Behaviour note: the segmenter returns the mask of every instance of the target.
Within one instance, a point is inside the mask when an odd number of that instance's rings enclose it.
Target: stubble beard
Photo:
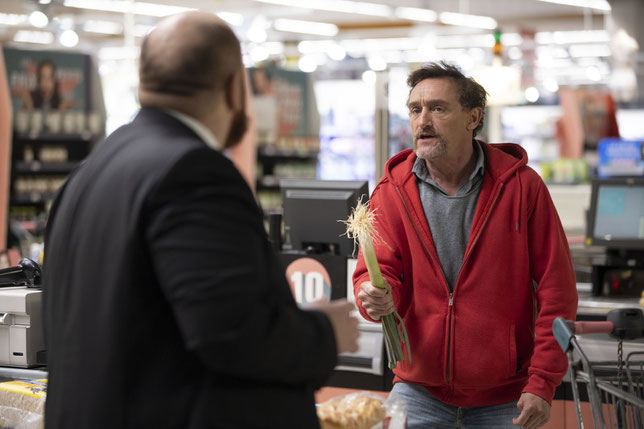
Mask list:
[[[247,130],[249,121],[244,108],[241,109],[241,110],[235,113],[232,119],[229,132],[226,139],[224,143],[224,149],[229,149],[239,144],[244,136]]]
[[[427,146],[419,147],[417,141],[419,137],[414,137],[414,150],[418,158],[420,158],[428,161],[433,160],[439,158],[443,156],[447,153],[447,146],[445,141],[440,135],[435,133],[436,137],[436,144],[432,146]]]

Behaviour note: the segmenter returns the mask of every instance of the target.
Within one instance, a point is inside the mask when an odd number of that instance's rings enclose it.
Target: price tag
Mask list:
[[[330,301],[331,297],[331,283],[329,274],[323,265],[314,259],[305,257],[297,259],[288,265],[286,272],[286,276],[289,282],[294,297],[297,303],[301,305],[305,305],[315,301],[323,300],[324,301]]]

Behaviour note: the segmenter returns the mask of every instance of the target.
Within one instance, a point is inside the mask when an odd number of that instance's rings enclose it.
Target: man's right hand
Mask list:
[[[395,311],[394,301],[389,284],[388,283],[386,289],[382,289],[374,286],[369,282],[363,282],[360,287],[357,297],[361,302],[363,307],[369,316],[374,320],[378,320],[382,317]]]
[[[350,315],[355,308],[354,304],[342,299],[333,301],[326,303],[318,303],[308,306],[307,309],[311,309],[323,312],[329,319],[332,325],[335,334],[336,342],[336,346],[338,354],[348,352],[354,352],[358,351],[358,345],[357,340],[359,335],[358,326],[358,319]]]

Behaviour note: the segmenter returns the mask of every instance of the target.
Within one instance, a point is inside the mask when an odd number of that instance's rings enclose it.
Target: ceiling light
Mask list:
[[[391,16],[391,7],[381,4],[344,0],[255,0],[259,2],[286,6],[319,10],[350,13],[386,17]]]
[[[251,59],[255,62],[260,62],[265,60],[269,58],[270,52],[266,47],[259,45],[251,49],[250,54]]]
[[[610,48],[606,45],[598,44],[581,44],[579,45],[572,45],[568,48],[571,58],[592,57],[607,57],[611,56],[611,52]]]
[[[95,10],[119,13],[125,13],[130,12],[135,14],[158,17],[162,17],[183,12],[190,11],[196,9],[185,7],[151,3],[137,1],[117,0],[64,0],[64,6],[85,9]]]
[[[0,13],[0,25],[9,25],[7,26],[15,25],[19,25],[24,23],[28,21],[28,16],[23,14],[12,14]]]
[[[594,66],[590,66],[586,68],[586,76],[592,81],[593,81],[597,82],[601,80],[601,73],[598,67]]]
[[[66,47],[73,47],[77,45],[79,41],[79,39],[78,34],[73,30],[69,29],[62,32],[59,37],[60,44]]]
[[[326,51],[326,53],[332,60],[339,61],[343,60],[346,56],[346,50],[341,46],[336,43],[332,43],[328,48]]]
[[[460,26],[486,29],[493,29],[497,28],[497,21],[490,17],[449,12],[442,12],[439,16],[439,21],[445,24]]]
[[[238,27],[243,25],[244,19],[243,15],[239,13],[222,11],[215,14],[220,18],[227,22],[229,25]]]
[[[152,31],[152,30],[156,27],[152,25],[140,24],[135,24],[133,33],[135,37],[144,37]]]
[[[533,86],[532,86],[525,89],[524,94],[525,97],[528,102],[532,103],[536,102],[539,98],[540,94],[537,88]]]
[[[611,11],[611,7],[608,1],[604,0],[538,0],[540,1],[550,3],[572,6],[590,8],[605,11]]]
[[[398,17],[404,19],[427,22],[435,22],[437,19],[437,14],[434,10],[427,9],[408,7],[397,7],[393,13]]]
[[[41,4],[45,5],[50,4],[52,0],[39,0],[39,4]]]
[[[584,30],[582,31],[566,31],[544,32],[537,32],[535,36],[535,41],[539,44],[562,44],[585,43],[593,43],[610,42],[611,38],[607,30]]]
[[[338,27],[334,24],[317,22],[306,21],[290,19],[276,19],[273,25],[276,30],[280,31],[300,33],[311,34],[330,37],[337,35],[338,31]]]
[[[318,65],[317,60],[315,54],[308,54],[310,55],[305,55],[301,57],[298,61],[298,67],[301,71],[310,73],[316,70]]]
[[[120,35],[123,31],[123,25],[119,22],[99,20],[87,20],[83,25],[83,31],[101,34],[112,35]]]
[[[366,70],[362,75],[362,79],[366,84],[373,85],[376,83],[376,75],[375,71],[371,70]]]
[[[548,78],[543,81],[543,85],[546,90],[552,93],[556,93],[558,91],[559,87],[557,80],[553,78]]]
[[[379,55],[373,55],[369,57],[368,56],[367,62],[369,66],[370,69],[376,71],[382,71],[386,69],[387,67],[387,63],[383,57]]]
[[[31,25],[39,28],[43,28],[47,26],[49,22],[49,17],[48,19],[47,15],[42,12],[37,10],[37,11],[32,12],[29,16],[28,20]]]
[[[54,39],[54,34],[50,32],[40,31],[20,30],[15,33],[13,40],[17,42],[33,43],[40,44],[49,44],[53,43]]]

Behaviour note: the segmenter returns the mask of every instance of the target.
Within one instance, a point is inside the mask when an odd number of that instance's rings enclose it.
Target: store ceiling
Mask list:
[[[217,13],[227,12],[234,14],[231,19],[240,21],[235,29],[242,40],[249,40],[249,31],[260,29],[267,31],[267,41],[310,40],[324,38],[341,39],[415,36],[430,32],[436,35],[478,33],[490,33],[490,30],[478,29],[444,24],[438,21],[430,23],[397,17],[398,8],[403,7],[431,9],[436,12],[458,12],[494,18],[503,32],[516,32],[522,29],[541,31],[595,29],[604,27],[604,16],[601,10],[562,5],[536,0],[368,0],[375,8],[372,15],[289,6],[288,4],[304,5],[310,3],[315,7],[328,8],[335,7],[355,7],[361,3],[341,0],[148,0],[142,3],[126,0],[0,0],[0,42],[13,42],[17,32],[21,30],[34,30],[26,16],[36,10],[42,10],[49,18],[49,24],[41,30],[52,33],[54,45],[59,42],[60,32],[72,28],[79,35],[81,47],[96,47],[123,44],[131,28],[135,36],[135,40],[158,21],[159,17],[135,14],[129,22],[124,13],[93,10],[92,7],[116,9],[136,3],[135,7],[145,7],[147,3],[205,10]],[[279,19],[299,20],[332,24],[337,27],[337,34],[333,36],[323,36],[277,30]],[[580,1],[604,1],[600,0],[575,0]],[[385,7],[384,12],[376,6]],[[87,7],[69,7],[74,5]],[[377,16],[382,11],[384,16]]]

